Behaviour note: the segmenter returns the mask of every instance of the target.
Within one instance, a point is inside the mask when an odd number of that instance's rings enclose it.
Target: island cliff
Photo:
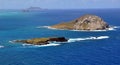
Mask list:
[[[103,19],[98,16],[94,15],[85,15],[83,16],[82,16],[79,18],[72,21],[68,22],[61,23],[56,25],[50,26],[52,28],[61,29],[74,30],[104,30],[109,28],[110,27]]]
[[[37,38],[25,40],[14,40],[11,42],[18,43],[23,43],[37,45],[43,45],[50,44],[50,42],[64,42],[68,41],[66,38],[62,37],[51,37],[49,38]]]

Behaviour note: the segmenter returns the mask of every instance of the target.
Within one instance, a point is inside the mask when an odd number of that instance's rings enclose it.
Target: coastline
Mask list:
[[[37,45],[24,43],[21,45],[24,47],[46,47],[55,46],[59,46],[63,44],[70,43],[83,41],[88,40],[99,40],[111,38],[108,36],[89,36],[91,37],[87,37],[81,38],[83,37],[79,38],[69,38],[67,42],[50,42],[50,44],[42,45]],[[16,42],[8,41],[11,43],[15,43]],[[3,48],[3,46],[0,47]]]
[[[39,26],[35,28],[45,28],[53,30],[65,30],[72,31],[76,31],[80,32],[78,31],[83,32],[81,31],[88,32],[101,32],[104,31],[102,32],[107,31],[114,31],[119,28],[120,28],[120,26],[111,26],[111,27],[104,30],[74,30],[62,29],[53,28],[50,26]]]

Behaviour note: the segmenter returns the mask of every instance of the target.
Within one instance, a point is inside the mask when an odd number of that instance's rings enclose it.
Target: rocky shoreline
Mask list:
[[[48,27],[51,28],[56,29],[71,30],[83,30],[87,31],[96,30],[108,30],[106,29],[110,28],[110,24],[109,26],[103,19],[98,16],[94,15],[83,15],[85,16],[81,16],[81,17],[69,22],[61,23],[56,25],[50,26]],[[38,38],[23,40],[14,40],[11,42],[18,43],[23,43],[37,45],[43,45],[50,44],[50,42],[66,42],[69,40],[64,37],[50,37],[48,38]]]
[[[58,29],[73,30],[89,30],[87,31],[92,30],[105,30],[109,28],[110,28],[110,24],[109,26],[103,19],[98,16],[94,15],[85,15],[81,16],[81,17],[69,22],[65,22],[51,26],[49,27],[53,28]]]
[[[64,37],[51,37],[49,38],[37,38],[24,40],[14,40],[10,42],[17,43],[23,43],[37,45],[43,45],[50,44],[50,42],[67,42],[69,40]]]

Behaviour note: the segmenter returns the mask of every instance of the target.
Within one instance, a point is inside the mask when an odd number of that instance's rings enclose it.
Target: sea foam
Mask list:
[[[35,28],[45,28],[55,30],[64,30],[66,29],[61,29],[53,28],[49,26],[40,26]]]
[[[0,45],[0,48],[4,48],[5,47]]]
[[[37,47],[45,47],[54,46],[58,46],[64,43],[68,43],[81,41],[90,40],[97,40],[106,39],[110,37],[108,36],[100,36],[96,37],[92,36],[91,37],[81,38],[69,38],[67,42],[48,42],[51,44],[42,45],[38,45],[28,44],[24,43],[26,44],[22,44],[22,46],[27,47],[34,47],[32,48]],[[12,43],[14,42],[8,41]],[[4,46],[0,46],[2,48]]]
[[[48,42],[51,44],[41,45],[37,45],[27,44],[23,44],[23,46],[36,47],[45,47],[54,46],[58,46],[62,44],[60,43],[68,43],[81,41],[90,40],[97,40],[106,39],[110,37],[108,36],[100,36],[96,37],[90,36],[92,37],[80,38],[69,38],[67,42]]]
[[[107,31],[113,31],[117,29],[118,28],[120,28],[120,26],[111,26],[111,27],[104,30],[90,30],[89,31],[94,32]],[[65,29],[61,29],[53,28],[49,26],[40,26],[35,28],[45,28],[55,30],[67,30]],[[71,31],[88,31],[88,30],[68,30]]]
[[[113,26],[104,30],[89,30],[90,32],[94,32],[107,31],[114,31],[118,28],[120,28],[119,26]],[[86,30],[69,30],[72,31],[88,31]]]
[[[39,45],[27,44],[22,44],[23,46],[28,47],[46,47],[53,46],[57,46],[61,45],[55,42],[52,43],[44,45]]]
[[[51,43],[52,44],[42,45],[34,45],[37,47],[43,47],[54,46],[59,46],[61,44],[57,44]]]
[[[74,42],[86,40],[95,40],[106,39],[110,37],[108,36],[101,36],[97,37],[93,37],[81,38],[71,38],[67,41],[70,42]]]

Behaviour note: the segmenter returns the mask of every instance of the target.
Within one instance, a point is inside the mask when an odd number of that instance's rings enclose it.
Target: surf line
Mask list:
[[[90,31],[86,30],[68,30],[69,31],[83,31],[88,32],[86,31],[90,32],[94,32],[107,31],[113,31],[119,28],[120,28],[120,26],[111,26],[111,27],[104,30],[88,30]],[[66,30],[68,29],[61,29],[53,28],[49,26],[40,26],[35,28],[45,28],[55,30]]]
[[[106,39],[110,37],[108,36],[103,36],[95,37],[91,36],[93,37],[80,38],[69,38],[67,42],[51,42],[50,44],[44,45],[35,45],[27,44],[23,44],[23,46],[38,47],[45,47],[54,46],[58,46],[64,43],[69,43],[81,41],[88,40],[97,40]]]
[[[71,38],[67,41],[70,42],[74,42],[87,40],[95,40],[106,39],[110,37],[108,36],[101,36],[97,37],[93,37],[81,38]]]
[[[58,46],[65,43],[69,43],[82,41],[89,40],[97,40],[106,39],[110,37],[108,36],[100,36],[96,37],[98,36],[94,37],[96,36],[90,36],[92,37],[80,38],[69,38],[67,42],[50,42],[50,44],[44,45],[39,45],[27,44],[26,43],[22,44],[22,46],[27,47],[43,47],[54,46]],[[13,43],[14,42],[9,41],[9,42]],[[3,47],[2,45],[1,48]]]

